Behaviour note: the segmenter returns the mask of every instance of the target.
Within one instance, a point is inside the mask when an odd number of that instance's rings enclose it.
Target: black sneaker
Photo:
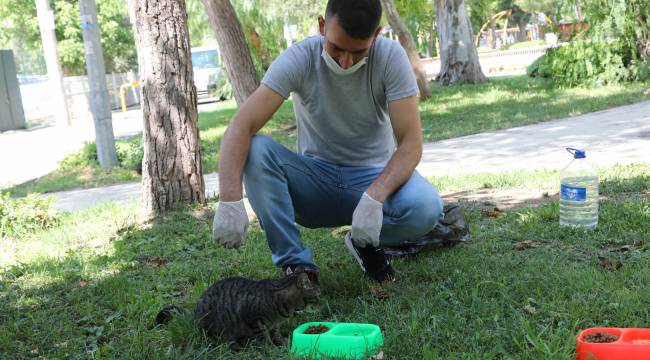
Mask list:
[[[287,265],[283,266],[283,272],[286,276],[290,276],[298,272],[303,271],[307,273],[309,278],[311,282],[318,285],[319,283],[319,273],[316,269],[300,264],[296,265]]]
[[[363,248],[356,246],[353,241],[350,232],[348,232],[345,237],[345,243],[346,247],[359,264],[366,275],[372,279],[380,283],[392,282],[395,281],[395,277],[393,269],[388,261],[383,249],[371,246],[367,246]]]

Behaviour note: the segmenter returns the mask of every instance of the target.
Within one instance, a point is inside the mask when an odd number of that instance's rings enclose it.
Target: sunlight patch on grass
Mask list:
[[[631,83],[598,87],[556,88],[548,81],[520,76],[492,78],[485,83],[474,85],[439,86],[433,83],[431,98],[419,103],[424,141],[433,141],[536,123],[549,120],[579,115],[620,105],[630,104],[648,99],[642,92],[650,86],[650,82]],[[22,196],[32,192],[49,192],[80,188],[87,188],[140,180],[140,175],[135,171],[116,167],[108,172],[96,167],[75,169],[67,171],[58,170],[40,179],[8,189],[15,196]],[[204,173],[218,171],[220,141],[237,108],[234,99],[200,106],[202,110],[199,114],[199,125],[204,169]],[[261,131],[290,149],[295,149],[296,141],[295,121],[292,100],[283,103],[276,114]]]
[[[324,320],[377,323],[383,328],[386,358],[420,359],[425,358],[463,359],[510,358],[529,360],[574,357],[575,334],[583,328],[593,326],[643,327],[646,320],[650,289],[650,198],[615,197],[631,192],[641,195],[650,189],[650,163],[601,169],[602,190],[613,198],[601,203],[599,227],[593,231],[559,227],[557,203],[511,210],[498,218],[486,217],[471,203],[466,208],[474,242],[452,248],[432,249],[412,259],[397,259],[392,262],[399,280],[387,287],[392,293],[387,300],[373,298],[369,282],[342,245],[341,234],[330,229],[300,229],[302,242],[311,249],[321,270],[320,282],[323,293],[320,304],[280,324],[280,331],[286,336],[303,321]],[[166,326],[151,328],[155,315],[164,305],[175,304],[190,310],[201,293],[215,281],[231,275],[258,279],[283,276],[273,264],[263,231],[255,223],[249,228],[248,243],[235,251],[215,245],[210,232],[211,219],[199,215],[215,205],[195,206],[170,213],[143,226],[137,218],[135,207],[112,204],[69,215],[58,228],[39,234],[41,241],[58,245],[60,255],[25,257],[24,263],[0,268],[0,326],[0,358],[35,352],[46,358],[139,358],[146,353],[150,358],[291,359],[289,347],[250,346],[235,354],[222,341],[205,338],[188,317],[179,317]],[[555,172],[519,172],[433,179],[442,188],[490,185],[496,188],[543,187],[554,182]],[[599,264],[598,255],[610,256],[624,265],[618,270],[603,269]],[[536,241],[536,247],[518,251],[516,243],[526,240]],[[612,246],[627,246],[626,252],[606,250]],[[150,260],[156,257],[167,259],[165,263]],[[30,253],[28,245],[20,251]]]

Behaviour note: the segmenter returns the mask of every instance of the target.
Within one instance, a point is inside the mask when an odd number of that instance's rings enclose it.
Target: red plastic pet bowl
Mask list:
[[[589,328],[579,333],[576,343],[576,348],[577,360],[650,360],[650,328]],[[597,332],[605,333],[619,337],[615,341],[604,343],[585,342],[583,337]]]

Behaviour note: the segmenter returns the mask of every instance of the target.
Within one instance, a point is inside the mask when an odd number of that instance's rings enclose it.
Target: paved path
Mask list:
[[[432,143],[425,144],[423,158],[417,169],[425,176],[448,175],[481,172],[498,172],[521,169],[557,169],[563,167],[570,159],[570,155],[563,149],[568,146],[586,149],[589,160],[598,166],[610,166],[616,164],[650,161],[650,100],[640,103],[610,109],[569,118],[565,118],[532,125],[450,139]],[[70,191],[48,194],[56,198],[56,208],[72,211],[85,208],[106,201],[136,201],[140,199],[140,185],[136,183],[92,189]],[[206,192],[212,196],[217,190],[217,177],[215,173],[206,175]]]
[[[650,162],[650,101],[645,101],[640,103],[618,107],[568,118],[559,119],[537,124],[455,138],[426,144],[418,170],[427,176],[482,172],[498,172],[521,169],[556,169],[564,167],[571,158],[564,147],[573,147],[586,150],[587,159],[596,166],[605,167],[619,163]]]
[[[83,119],[79,124],[72,127],[64,128],[56,126],[48,126],[38,127],[27,130],[19,130],[0,133],[0,170],[11,169],[8,171],[0,171],[0,189],[10,187],[40,177],[57,169],[58,163],[68,152],[80,149],[86,141],[95,141],[95,134],[92,119]],[[129,110],[125,113],[114,111],[112,116],[114,134],[116,138],[126,137],[142,132],[141,111],[137,108]]]
[[[80,149],[85,141],[95,141],[95,135],[94,126],[91,118],[78,120],[78,124],[72,127],[64,128],[53,126],[38,127],[27,130],[11,131],[0,133],[0,189],[7,188],[45,175],[57,169],[58,163],[68,152]],[[120,111],[112,111],[113,132],[116,138],[124,138],[141,133],[143,125],[141,109],[135,106],[124,113]],[[212,110],[216,107],[217,102],[199,104],[199,110]],[[201,101],[209,101],[211,98],[206,98]]]

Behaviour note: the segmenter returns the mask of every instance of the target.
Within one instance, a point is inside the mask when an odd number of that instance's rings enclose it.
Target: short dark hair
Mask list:
[[[371,37],[379,25],[382,14],[382,9],[380,0],[329,0],[326,9],[326,19],[337,18],[338,23],[350,37],[358,39],[366,39]]]

